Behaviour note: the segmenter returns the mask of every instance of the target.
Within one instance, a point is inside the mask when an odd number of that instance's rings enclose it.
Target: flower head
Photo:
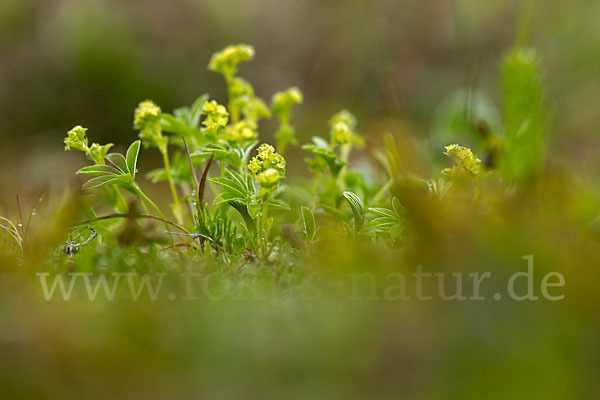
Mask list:
[[[209,70],[219,72],[223,74],[227,81],[231,80],[237,71],[237,64],[243,62],[252,60],[254,56],[254,48],[251,46],[243,44],[229,46],[214,54],[211,59],[208,66]]]
[[[90,147],[87,154],[90,159],[96,164],[100,165],[104,164],[104,161],[109,151],[113,144],[111,143],[104,145],[100,145],[94,142]]]
[[[285,175],[286,160],[280,154],[276,153],[274,147],[268,144],[262,144],[258,149],[258,155],[251,160],[248,166],[249,169],[255,176],[269,169],[276,170],[282,179]]]
[[[268,107],[263,100],[256,96],[254,89],[248,81],[239,77],[234,77],[229,83],[229,94],[230,98],[229,104],[232,122],[236,122],[241,112],[245,119],[255,122],[262,118],[270,117],[271,113]]]
[[[134,125],[135,129],[142,130],[153,128],[158,124],[160,124],[161,115],[161,111],[160,107],[150,100],[146,100],[141,102],[136,109],[134,115]]]
[[[274,95],[272,99],[272,108],[273,112],[279,119],[283,123],[288,123],[291,117],[290,113],[291,107],[302,102],[303,98],[302,92],[296,87],[292,87],[283,92],[279,92]]]
[[[260,185],[265,188],[270,188],[276,185],[280,181],[281,177],[280,173],[274,168],[270,168],[258,174],[256,178],[256,182]]]
[[[160,107],[150,100],[140,102],[134,113],[134,128],[140,131],[139,135],[138,135],[146,147],[155,146],[160,148],[166,146],[168,143],[168,139],[162,135],[161,127],[160,126],[162,113]]]
[[[223,128],[227,125],[229,115],[225,106],[219,104],[213,100],[204,103],[203,107],[203,111],[206,116],[205,121],[204,119],[203,124],[207,129],[210,133],[217,134]]]
[[[481,160],[474,155],[470,149],[456,144],[445,146],[445,153],[443,153],[455,161],[456,166],[452,168],[447,168],[442,171],[443,174],[450,177],[463,176],[470,178],[477,178],[481,173]]]
[[[255,122],[247,120],[243,120],[239,122],[230,126],[226,130],[224,136],[226,141],[242,143],[251,140],[258,138],[257,128],[257,124]]]
[[[65,147],[66,151],[73,149],[83,151],[87,151],[88,145],[88,140],[86,136],[87,129],[79,125],[73,128],[68,132],[68,136],[64,139]]]
[[[77,125],[68,132],[68,136],[64,140],[66,151],[73,149],[85,152],[86,157],[98,165],[103,165],[107,154],[109,150],[113,145],[113,144],[100,145],[94,142],[91,146],[88,146],[88,140],[86,136],[87,128]]]
[[[363,141],[362,139],[354,130],[357,124],[356,118],[353,114],[346,110],[342,110],[333,116],[330,121],[330,133],[332,146],[352,144],[357,145],[362,145]]]

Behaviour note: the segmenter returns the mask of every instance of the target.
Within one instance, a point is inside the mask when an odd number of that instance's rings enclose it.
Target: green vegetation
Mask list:
[[[547,156],[551,118],[540,59],[533,49],[519,46],[507,52],[501,67],[502,110],[486,103],[488,116],[502,115],[501,121],[443,114],[449,126],[434,135],[430,143],[441,143],[458,123],[468,125],[469,143],[446,142],[432,155],[406,138],[384,133],[378,145],[367,144],[356,116],[344,109],[334,114],[322,128],[327,133],[299,146],[293,108],[305,100],[296,86],[273,95],[269,106],[246,79],[240,77],[241,63],[251,61],[256,53],[250,45],[234,45],[213,55],[208,68],[222,75],[227,87],[227,106],[204,93],[191,104],[168,113],[151,100],[143,100],[134,111],[133,126],[139,136],[124,153],[112,152],[113,144],[89,144],[95,133],[79,125],[68,131],[64,149],[82,151],[91,163],[76,172],[87,179],[78,193],[53,200],[45,209],[23,214],[20,201],[18,217],[0,219],[2,262],[10,276],[0,282],[3,301],[22,291],[28,300],[16,307],[49,316],[38,323],[46,337],[8,312],[6,322],[31,335],[39,350],[34,361],[55,350],[64,360],[59,374],[70,374],[87,398],[103,398],[112,394],[146,396],[231,393],[231,398],[241,398],[250,387],[273,399],[288,391],[320,398],[356,397],[397,398],[398,381],[421,393],[421,398],[513,398],[576,398],[587,394],[595,373],[583,360],[598,337],[584,328],[595,306],[599,229],[600,193],[592,183]],[[534,255],[536,270],[531,284],[539,298],[547,273],[560,272],[568,284],[554,286],[570,303],[500,301],[499,295],[510,275],[524,270]],[[31,368],[25,363],[6,368],[0,380],[13,394],[52,398],[78,393],[68,385],[60,386],[46,369],[30,390],[23,387]],[[465,322],[455,306],[461,302],[460,289],[435,278],[444,272],[467,276],[487,270],[496,274],[485,293],[491,312],[475,301]],[[304,177],[291,179],[286,159],[293,149],[306,154]],[[139,155],[159,151],[164,165],[142,175]],[[264,141],[261,120],[275,117],[274,144]],[[424,284],[398,280],[399,273],[409,276],[424,269],[432,280]],[[169,191],[169,207],[152,197],[149,182]],[[87,372],[114,382],[110,387],[86,387]],[[54,319],[66,323],[64,331],[80,340],[68,341],[51,329]],[[115,288],[108,300],[95,291],[93,304],[86,296],[92,288]],[[19,343],[13,350],[0,343],[14,359],[22,359],[26,346]],[[75,285],[51,284],[57,277],[82,277]],[[455,370],[432,382],[428,375],[440,367]],[[419,296],[441,287],[443,301]],[[397,306],[407,292],[423,301]],[[133,381],[118,381],[121,373],[139,373]],[[144,376],[162,375],[162,382],[145,382]],[[76,302],[59,299],[66,289]],[[512,386],[498,385],[498,375],[511,382]],[[238,381],[233,389],[222,391],[233,379]],[[337,397],[330,394],[341,383]]]

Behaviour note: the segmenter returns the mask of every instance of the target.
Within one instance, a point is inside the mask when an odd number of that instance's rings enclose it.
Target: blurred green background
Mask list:
[[[597,268],[600,246],[587,236],[587,221],[572,217],[585,213],[576,183],[557,173],[544,181],[545,186],[519,195],[488,219],[471,221],[471,209],[434,209],[420,222],[444,233],[420,244],[421,255],[436,268],[457,271],[492,270],[503,278],[522,267],[521,256],[535,252],[541,271],[562,271],[567,279],[567,301],[555,303],[373,303],[338,301],[333,294],[313,303],[275,296],[272,302],[131,303],[42,302],[35,278],[2,276],[0,286],[0,392],[16,398],[164,398],[203,393],[210,398],[280,398],[294,390],[288,398],[397,398],[400,392],[408,398],[593,399],[599,370]],[[499,66],[503,53],[515,43],[522,0],[254,0],[151,0],[132,2],[117,0],[1,0],[0,5],[0,209],[14,215],[16,194],[31,198],[44,191],[49,199],[74,183],[74,170],[83,163],[81,154],[64,153],[62,139],[74,124],[86,125],[92,142],[114,142],[120,150],[137,136],[132,127],[133,111],[139,101],[150,97],[168,111],[191,102],[204,91],[225,102],[225,87],[220,76],[206,70],[210,54],[231,43],[254,44],[257,54],[254,62],[242,65],[240,75],[249,78],[262,98],[290,86],[300,86],[306,97],[293,118],[302,143],[314,135],[327,135],[327,119],[342,107],[357,114],[369,151],[386,131],[423,140],[435,135],[446,115],[440,106],[461,98],[457,91],[467,88],[485,91],[491,120],[501,102]],[[594,0],[536,1],[530,29],[532,46],[542,55],[549,101],[554,111],[550,158],[599,183],[597,130],[600,125],[600,2]],[[328,271],[401,268],[394,254],[372,254],[356,245],[344,247],[333,240],[316,253],[314,269]],[[293,148],[288,158],[302,166],[303,151]],[[274,125],[266,120],[260,136],[268,141]],[[142,152],[144,168],[151,169],[152,152]]]
[[[0,144],[9,155],[32,143],[50,151],[60,147],[63,134],[77,122],[89,127],[93,140],[127,144],[136,136],[132,128],[132,112],[139,101],[150,97],[168,111],[193,101],[197,95],[206,91],[221,100],[226,94],[220,77],[205,68],[211,54],[228,44],[242,42],[256,46],[257,59],[243,68],[241,74],[251,79],[260,95],[267,99],[276,91],[296,84],[304,91],[306,99],[296,116],[300,137],[305,140],[324,130],[327,117],[344,107],[358,114],[363,133],[371,138],[382,129],[408,129],[422,137],[431,134],[431,121],[439,104],[459,87],[482,88],[499,104],[498,65],[502,53],[514,43],[517,20],[523,1],[433,0],[350,0],[342,2],[323,0],[187,0],[130,2],[117,0],[3,0],[0,5]],[[593,0],[546,0],[535,8],[531,32],[533,46],[540,51],[547,70],[550,97],[557,112],[555,144],[563,155],[575,155],[582,161],[594,140],[600,116],[596,111],[600,95],[600,80],[596,79],[600,64],[600,3]]]

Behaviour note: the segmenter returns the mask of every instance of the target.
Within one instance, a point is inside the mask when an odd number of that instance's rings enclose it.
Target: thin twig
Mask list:
[[[24,223],[20,205],[20,202],[19,195],[16,195],[17,209],[18,209],[19,219],[20,222],[17,225],[19,229],[20,227],[21,233],[21,237],[24,237]]]
[[[175,227],[180,230],[188,234],[190,233],[184,228],[176,223],[166,219],[152,215],[144,214],[133,215],[124,213],[115,213],[79,222],[75,225],[81,225],[88,224],[92,222],[116,218],[127,218],[131,217],[135,218],[150,219],[154,220],[161,221]]]
[[[189,247],[195,249],[193,250],[197,250],[197,247],[193,245],[185,243],[176,243],[178,244],[174,244],[161,249],[160,251],[164,251],[175,248],[184,247]]]
[[[194,167],[193,164],[190,151],[187,142],[183,136],[182,137],[182,138],[185,148],[187,154],[188,160],[192,175],[192,185],[196,190],[199,186],[199,184],[196,172]]]
[[[43,200],[46,194],[42,193],[32,207],[28,219],[25,229],[25,232],[23,240],[26,240],[28,235],[29,228],[31,223],[32,216],[36,213],[36,209]]]
[[[208,240],[212,242],[214,240],[210,237],[199,233],[186,233],[174,232],[166,231],[163,233],[171,235],[185,236],[189,237],[192,239],[202,238]]]

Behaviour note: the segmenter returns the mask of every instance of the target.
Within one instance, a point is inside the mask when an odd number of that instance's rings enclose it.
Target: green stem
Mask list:
[[[393,185],[394,179],[390,178],[381,188],[376,194],[373,198],[372,203],[373,206],[376,206],[381,200],[389,191],[392,185]]]
[[[346,144],[341,146],[340,155],[340,159],[345,163],[349,162],[348,161],[350,152],[352,148],[352,144]],[[346,169],[347,171],[347,165],[345,165],[340,171],[339,173],[336,181],[339,187],[343,190],[346,188],[344,183],[345,179]]]
[[[156,211],[159,216],[164,219],[165,218],[162,212],[154,202],[140,189],[138,185],[134,183],[133,186],[137,194]]]
[[[182,223],[181,219],[180,210],[180,206],[177,191],[174,183],[170,166],[169,156],[168,153],[167,146],[161,146],[159,149],[162,155],[168,182],[174,202],[174,207],[175,211],[174,213],[178,223]]]
[[[226,83],[228,91],[228,108],[230,116],[231,123],[234,124],[238,122],[239,118],[239,113],[236,106],[233,104],[232,99],[233,99],[232,92],[232,84],[233,76],[225,76]]]
[[[120,207],[116,210],[120,210],[118,209],[121,208],[121,210],[126,212],[128,209],[127,201],[126,200],[123,195],[119,189],[117,185],[113,185],[113,189],[116,193],[118,202]]]
[[[268,208],[269,196],[268,198],[263,199],[262,210],[261,214],[259,230],[258,229],[259,235],[259,248],[261,252],[263,260],[264,260],[269,256],[265,254],[265,248],[267,244],[267,231],[266,229],[268,217]]]

